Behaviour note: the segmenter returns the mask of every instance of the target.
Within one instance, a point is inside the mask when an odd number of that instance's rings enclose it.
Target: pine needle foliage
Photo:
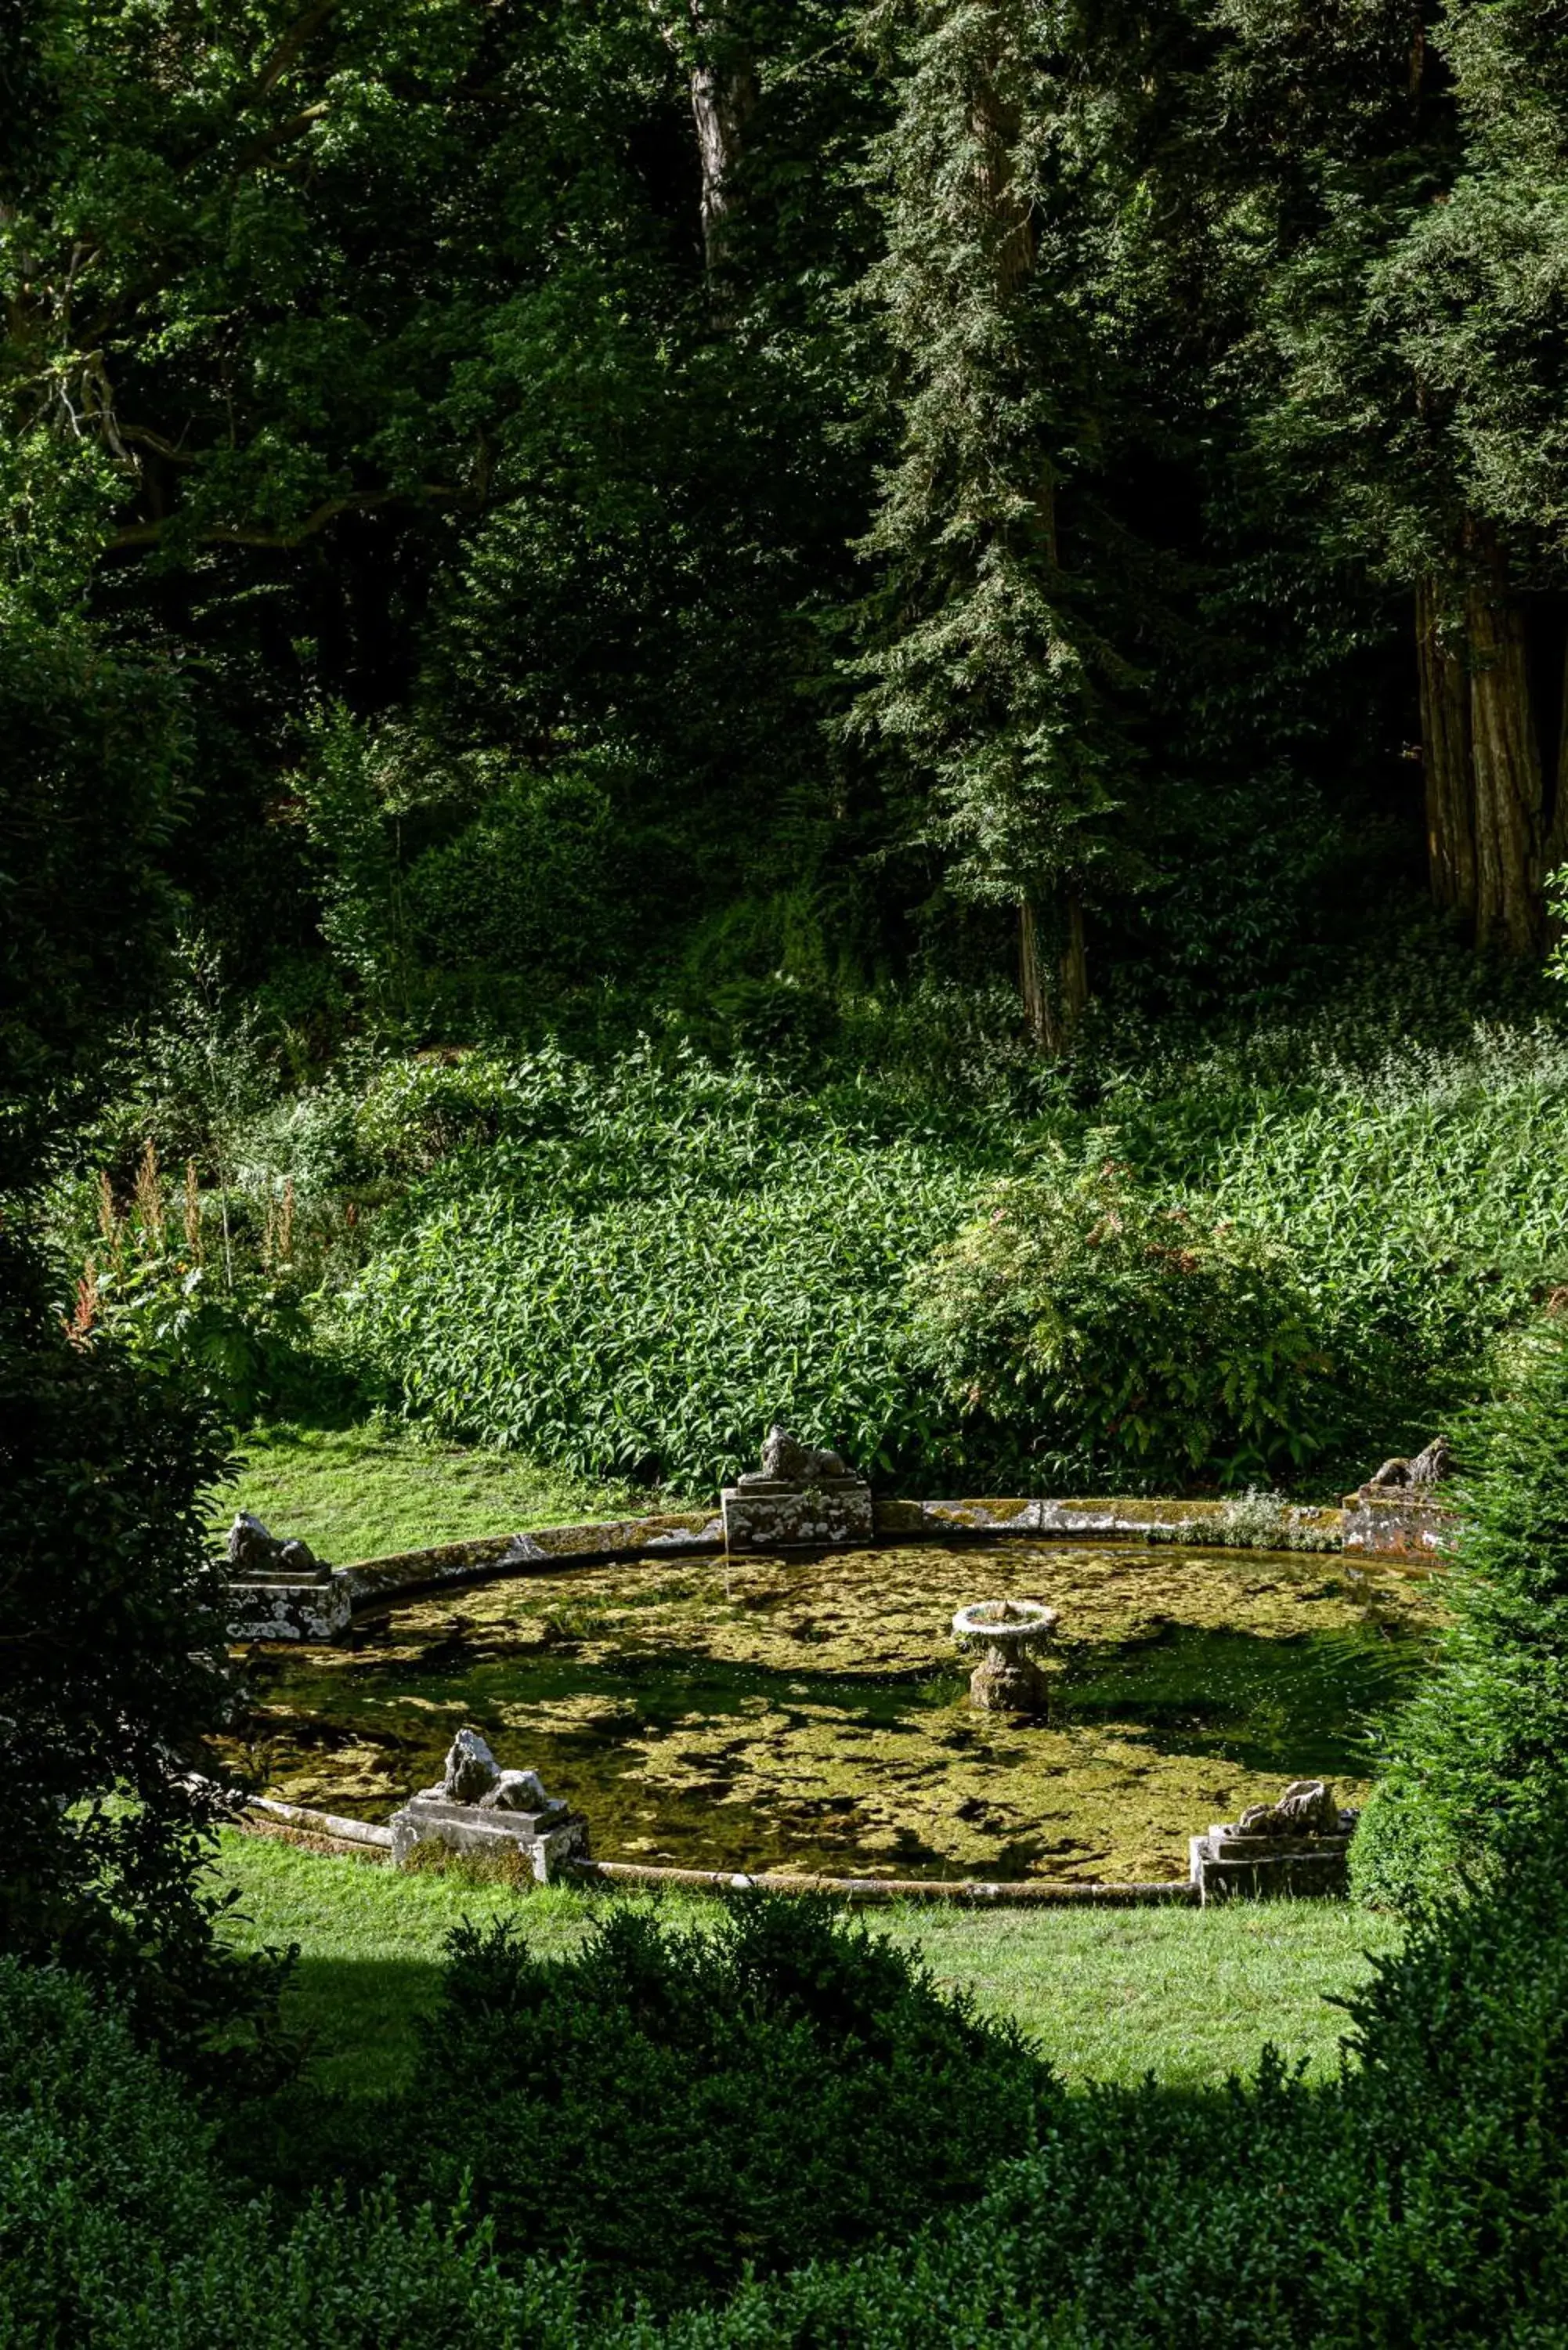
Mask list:
[[[1474,1472],[1461,1491],[1462,1531],[1445,1593],[1451,1614],[1436,1670],[1393,1720],[1385,1742],[1386,1768],[1353,1848],[1357,1885],[1366,1897],[1416,1909],[1440,1897],[1461,1870],[1484,1875],[1509,1838],[1529,1839],[1549,1815],[1568,1761],[1568,1339],[1551,1324],[1532,1336],[1517,1393],[1493,1407],[1478,1435]]]
[[[884,566],[852,726],[892,753],[915,782],[912,833],[945,853],[950,887],[980,901],[1046,904],[1062,883],[1076,884],[1104,858],[1117,789],[1113,733],[1096,670],[1107,657],[1092,624],[1082,580],[1068,577],[1057,510],[1064,483],[1096,455],[1086,334],[1070,290],[1071,216],[1059,184],[1044,205],[1044,182],[1064,177],[1052,135],[1060,94],[1048,43],[1049,14],[1029,0],[945,0],[919,10],[899,114],[877,146],[888,243],[866,286],[879,312],[894,370],[901,437],[864,551]]]

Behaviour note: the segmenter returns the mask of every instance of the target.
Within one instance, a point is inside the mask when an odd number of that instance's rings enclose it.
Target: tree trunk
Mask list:
[[[1023,899],[1019,905],[1019,986],[1028,1028],[1037,1048],[1043,1052],[1049,1052],[1050,1011],[1040,951],[1039,929],[1035,910],[1031,902]]]
[[[1522,610],[1508,579],[1505,553],[1490,525],[1471,523],[1465,533],[1473,565],[1466,590],[1469,650],[1469,723],[1474,790],[1476,873],[1476,935],[1478,946],[1501,945],[1521,957],[1539,951],[1543,931],[1541,898],[1542,782],[1540,754],[1531,702]]]
[[[1440,602],[1437,583],[1428,578],[1417,585],[1416,624],[1430,887],[1436,903],[1475,918],[1476,887],[1468,679],[1463,651],[1442,633]]]
[[[1082,903],[1075,894],[1068,895],[1060,909],[1058,927],[1056,969],[1051,971],[1052,951],[1043,940],[1041,918],[1033,903],[1024,899],[1019,906],[1020,990],[1029,1030],[1038,1050],[1047,1058],[1060,1059],[1071,1046],[1087,1002],[1086,951]]]
[[[736,204],[736,177],[743,152],[745,130],[759,97],[753,57],[727,34],[722,0],[651,0],[652,14],[663,36],[688,72],[701,173],[700,213],[706,269],[711,279],[724,261],[727,230]]]
[[[724,260],[727,227],[735,203],[735,178],[742,157],[745,128],[757,102],[756,75],[749,62],[725,68],[701,61],[691,68],[691,90],[701,172],[701,214],[706,267],[711,277]]]
[[[1568,660],[1565,659],[1558,735],[1553,806],[1542,857],[1544,874],[1549,877],[1568,865]]]

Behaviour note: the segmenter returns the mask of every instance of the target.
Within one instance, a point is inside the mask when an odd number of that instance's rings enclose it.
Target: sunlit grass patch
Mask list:
[[[649,1496],[622,1485],[593,1484],[535,1465],[521,1456],[444,1443],[369,1422],[345,1430],[281,1426],[254,1430],[243,1439],[239,1477],[216,1497],[215,1519],[225,1524],[235,1510],[252,1511],[277,1533],[304,1539],[322,1557],[337,1564],[538,1525],[612,1516],[651,1505]]]
[[[1135,2082],[1148,2071],[1170,2085],[1198,2086],[1252,2070],[1266,2041],[1320,2076],[1335,2068],[1345,2018],[1333,2003],[1366,1979],[1370,1955],[1396,1948],[1399,1930],[1392,1920],[1339,1902],[1234,1904],[1207,1910],[993,1911],[909,1905],[870,1917],[901,1946],[919,1951],[942,1986],[971,1993],[983,2012],[1015,2017],[1066,2079]],[[544,1955],[574,1950],[607,1905],[605,1895],[558,1887],[518,1891],[462,1874],[409,1873],[233,1832],[223,1837],[219,1873],[243,1895],[229,1933],[244,1948],[298,1942],[302,1952],[285,2012],[313,2041],[312,2070],[324,2085],[352,2094],[381,2093],[404,2079],[415,2051],[417,2018],[434,2002],[444,1936],[461,1920],[514,1916]],[[716,1903],[661,1894],[660,1912],[691,1923],[717,1916]]]

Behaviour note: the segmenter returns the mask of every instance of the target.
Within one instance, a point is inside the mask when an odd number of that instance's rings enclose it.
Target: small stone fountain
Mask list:
[[[1035,1713],[1047,1710],[1048,1682],[1033,1659],[1051,1641],[1060,1618],[1057,1612],[1038,1600],[1004,1598],[973,1603],[959,1610],[952,1618],[952,1636],[961,1649],[981,1648],[981,1659],[970,1678],[971,1703],[982,1710]]]

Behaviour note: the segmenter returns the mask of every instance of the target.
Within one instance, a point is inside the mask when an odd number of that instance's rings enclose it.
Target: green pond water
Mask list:
[[[1422,1670],[1436,1615],[1433,1585],[1401,1571],[1333,1557],[1083,1543],[952,1548],[922,1545],[788,1558],[658,1560],[608,1567],[561,1566],[405,1602],[359,1624],[341,1649],[255,1648],[246,1659],[247,1712],[225,1755],[284,1799],[376,1820],[434,1779],[456,1728],[479,1728],[504,1763],[528,1765],[587,1816],[596,1856],[742,1870],[1145,1880],[1185,1874],[1187,1836],[1301,1775],[1331,1775],[1348,1803],[1365,1795],[1366,1724]],[[1062,1613],[1048,1717],[1031,1721],[975,1711],[948,1627],[961,1604],[1006,1595],[1044,1599]]]

